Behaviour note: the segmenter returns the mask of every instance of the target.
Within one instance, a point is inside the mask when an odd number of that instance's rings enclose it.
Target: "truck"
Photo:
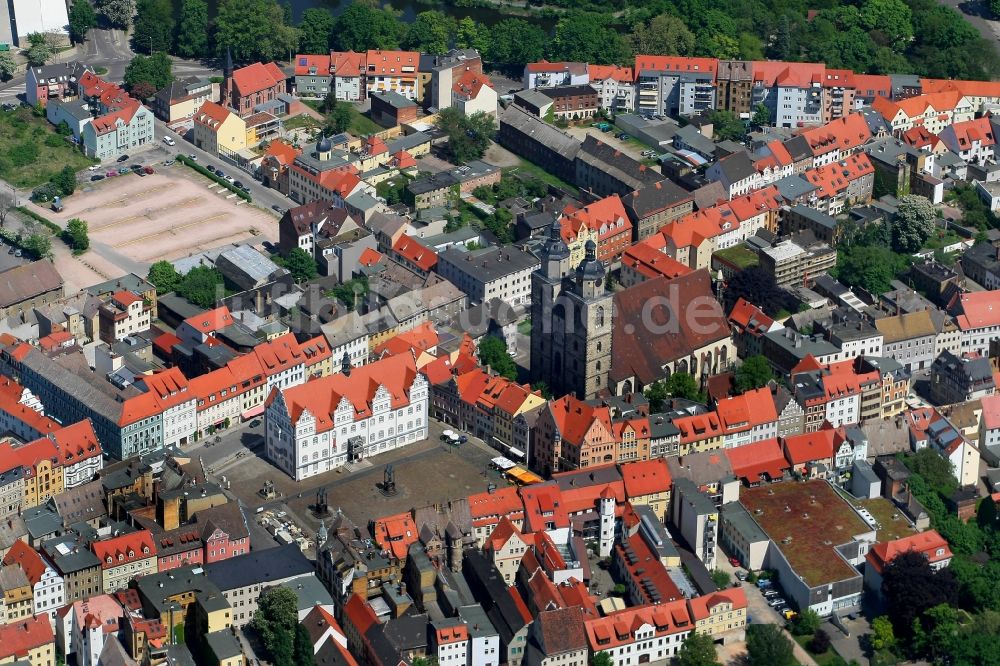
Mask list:
[[[53,200],[51,205],[51,209],[55,212],[63,212],[64,207],[59,196],[55,196]]]

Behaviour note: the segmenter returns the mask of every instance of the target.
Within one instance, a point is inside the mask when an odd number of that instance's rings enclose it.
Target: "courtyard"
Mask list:
[[[174,260],[208,249],[253,238],[276,241],[278,236],[278,221],[274,216],[251,205],[183,165],[175,164],[169,167],[156,165],[154,174],[143,177],[127,174],[91,183],[64,201],[65,205],[63,212],[43,211],[47,217],[63,227],[74,217],[88,222],[91,249],[70,263],[60,262],[60,271],[67,283],[67,291],[74,291],[84,286],[128,272],[144,274],[150,264],[161,259]]]

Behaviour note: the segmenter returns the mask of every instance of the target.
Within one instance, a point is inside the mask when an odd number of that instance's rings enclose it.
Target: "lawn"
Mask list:
[[[0,177],[19,188],[32,188],[47,182],[51,176],[67,165],[78,171],[94,163],[56,133],[51,125],[42,117],[35,116],[32,109],[20,107],[12,111],[0,111]]]
[[[284,129],[288,130],[292,130],[304,128],[315,128],[320,127],[320,122],[311,116],[305,113],[293,117],[282,123]]]
[[[360,112],[354,104],[351,104],[351,122],[348,128],[348,132],[355,136],[364,136],[380,132],[385,129]],[[301,100],[313,109],[321,112],[322,100]],[[285,127],[288,127],[287,122]]]
[[[863,500],[855,498],[838,488],[835,488],[839,494],[853,506],[866,508],[880,525],[877,534],[880,541],[893,540],[913,535],[915,530],[901,513],[889,500],[879,497]]]
[[[796,636],[795,639],[809,655],[811,655],[819,666],[847,666],[847,662],[838,654],[834,651],[832,647],[825,652],[818,655],[809,650],[806,646],[811,640],[813,636]]]
[[[936,229],[924,244],[924,248],[932,250],[940,249],[952,244],[960,242],[964,239],[953,231],[944,232],[943,237],[941,229]]]
[[[578,189],[537,165],[524,159],[519,159],[519,166],[510,168],[511,171],[523,171],[546,183],[563,189],[571,194],[578,194]]]
[[[739,245],[717,251],[715,255],[720,258],[727,261],[742,270],[753,266],[757,266],[759,262],[758,255],[743,245]]]

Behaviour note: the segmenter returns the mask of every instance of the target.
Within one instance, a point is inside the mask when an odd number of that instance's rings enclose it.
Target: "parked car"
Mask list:
[[[219,170],[217,170],[214,172],[216,176],[223,179],[227,178],[223,171]]]
[[[766,598],[773,598],[779,596],[780,593],[776,590],[772,589],[767,589],[762,591],[762,595]]]
[[[22,250],[18,249],[14,252],[14,256],[17,257],[21,257],[22,255]]]
[[[165,167],[167,167],[171,166],[175,163],[175,159],[168,159],[161,164]]]
[[[102,165],[96,164],[88,167],[88,171],[96,171],[100,169]]]
[[[134,173],[140,177],[144,177],[148,174],[142,169],[138,169],[133,171]]]
[[[140,163],[137,163],[130,165],[130,168],[135,171],[137,171],[143,169],[143,165]]]
[[[233,183],[237,188],[241,189],[245,189],[245,188],[241,181],[236,181]]]
[[[285,210],[280,206],[276,205],[272,205],[271,209],[281,214],[284,214]]]
[[[119,176],[120,175],[124,175],[129,173],[133,170],[127,167],[121,167],[118,171]]]
[[[741,570],[736,572],[735,577],[740,581],[744,581],[747,579],[748,575],[747,573]]]
[[[117,176],[118,174],[117,170],[108,170],[110,171],[106,172],[105,176],[109,178]]]
[[[463,444],[468,442],[468,437],[465,435],[460,435],[458,439],[459,443]]]
[[[194,154],[190,154],[189,153],[188,158],[193,161],[197,161],[198,157]]]
[[[255,419],[250,422],[250,427],[257,427],[261,424],[261,420],[259,419]]]
[[[207,165],[206,167],[209,172],[213,173],[217,173],[216,169],[217,168],[212,165]]]
[[[786,604],[785,600],[778,597],[768,600],[768,605],[774,608],[778,608],[776,607]]]
[[[176,142],[170,137],[168,136],[163,136],[163,141],[166,145],[170,146],[174,146]]]
[[[8,252],[9,255],[13,255],[15,251],[15,249],[14,247],[10,247],[8,251]]]
[[[122,163],[127,161],[131,158],[126,154],[124,154],[118,157],[116,161],[119,163]]]
[[[731,565],[735,567],[740,567],[741,563],[739,559],[735,557],[729,556],[728,560]]]
[[[92,181],[90,182],[96,182],[105,179],[106,176],[101,174],[97,174],[92,176],[91,176],[90,180]]]
[[[226,181],[230,183],[234,183],[235,182],[233,177],[228,175],[224,175],[226,176],[223,176]]]
[[[152,174],[154,173],[154,169],[150,166],[147,166],[143,169],[146,174]]]

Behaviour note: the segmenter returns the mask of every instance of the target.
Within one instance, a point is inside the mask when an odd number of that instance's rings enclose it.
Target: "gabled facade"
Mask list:
[[[134,532],[125,534],[94,542],[90,545],[93,552],[101,562],[102,589],[106,593],[112,593],[127,587],[132,579],[141,576],[157,573],[157,551],[152,535],[147,529]]]

